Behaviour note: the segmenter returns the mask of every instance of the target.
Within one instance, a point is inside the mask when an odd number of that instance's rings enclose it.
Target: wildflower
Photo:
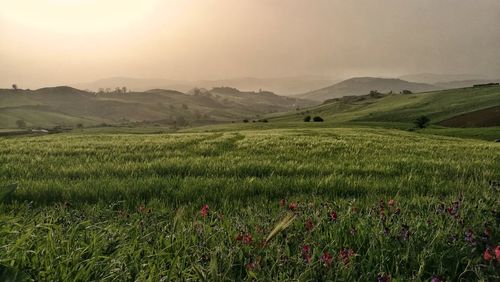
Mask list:
[[[383,214],[385,210],[385,204],[383,200],[380,200],[379,206],[379,210],[381,214]]]
[[[320,258],[324,265],[325,266],[330,266],[332,264],[333,258],[328,251],[325,251],[321,257],[322,258]]]
[[[332,211],[330,214],[330,220],[332,221],[336,221],[337,219],[337,215],[336,211]]]
[[[247,234],[243,236],[243,240],[242,240],[244,244],[251,244],[253,240],[253,238],[251,234]]]
[[[500,246],[496,246],[495,251],[494,249],[496,259],[499,263],[500,261]]]
[[[438,276],[433,276],[430,281],[433,282],[443,282],[443,280]]]
[[[203,218],[207,217],[209,212],[209,206],[206,204],[201,208],[200,213]]]
[[[495,254],[491,248],[487,248],[484,252],[483,255],[483,259],[487,262],[491,261],[495,259]]]
[[[284,208],[286,204],[286,200],[285,199],[281,199],[279,203],[280,207],[283,208]]]
[[[485,228],[485,229],[481,237],[482,241],[486,242],[487,244],[490,241],[491,231],[489,228]]]
[[[246,269],[250,271],[255,269],[256,265],[257,264],[253,261],[251,261],[246,264]]]
[[[390,274],[385,273],[381,273],[377,275],[377,282],[389,282],[391,281],[391,277]]]
[[[314,226],[313,222],[311,218],[307,219],[307,220],[305,224],[305,229],[310,232],[314,227]]]
[[[447,208],[447,211],[450,215],[455,216],[458,214],[460,206],[460,201],[457,201],[453,202],[451,207]]]
[[[302,248],[302,256],[304,260],[305,263],[310,263],[311,259],[311,249],[309,245],[304,245]]]
[[[289,205],[289,209],[293,211],[296,210],[297,206],[297,203],[295,202],[291,202]]]
[[[388,206],[393,207],[395,204],[395,200],[394,199],[390,199],[388,202]]]
[[[347,266],[350,262],[350,258],[355,255],[355,254],[352,249],[348,248],[342,248],[339,252],[339,258],[341,259],[345,266]]]
[[[245,234],[241,234],[240,232],[236,238],[236,240],[243,243],[243,244],[247,244],[247,245],[252,243],[253,239],[252,235],[247,233]]]
[[[469,229],[465,232],[464,237],[465,241],[472,244],[475,242],[473,231],[470,229]]]

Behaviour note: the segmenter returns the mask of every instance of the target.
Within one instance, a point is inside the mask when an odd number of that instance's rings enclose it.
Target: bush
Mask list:
[[[17,120],[16,122],[16,126],[21,129],[26,128],[26,122],[23,120]]]
[[[248,119],[244,119],[243,121],[244,123],[248,123],[250,121]]]
[[[412,94],[412,91],[408,90],[403,90],[402,89],[401,94],[406,94],[404,95],[411,94]]]
[[[418,128],[422,129],[427,127],[430,122],[430,119],[426,116],[421,116],[414,121],[414,122],[417,128]]]
[[[323,122],[324,120],[320,117],[319,116],[315,116],[313,119],[314,122]]]
[[[311,120],[311,116],[307,115],[309,116],[304,117],[303,121],[306,122],[310,122]]]

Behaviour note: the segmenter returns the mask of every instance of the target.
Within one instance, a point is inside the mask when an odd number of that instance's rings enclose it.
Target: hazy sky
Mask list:
[[[0,87],[6,87],[15,82],[22,87],[33,87],[89,81],[114,76],[126,76],[144,78],[186,79],[190,80],[228,78],[244,76],[265,77],[277,77],[301,75],[319,75],[336,78],[361,75],[390,76],[424,72],[443,73],[462,73],[500,75],[500,0],[494,0],[70,0],[0,0]]]

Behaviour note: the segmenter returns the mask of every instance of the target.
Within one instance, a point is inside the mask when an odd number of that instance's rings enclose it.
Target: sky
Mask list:
[[[117,76],[189,80],[234,78],[239,77],[281,77],[305,75],[315,75],[335,79],[356,76],[396,76],[415,73],[500,75],[500,1],[494,0],[167,0],[0,0],[0,88],[16,83],[21,87],[38,87],[77,83]]]

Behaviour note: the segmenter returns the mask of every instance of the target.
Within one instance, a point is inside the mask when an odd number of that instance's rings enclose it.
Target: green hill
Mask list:
[[[435,123],[439,123],[457,116],[494,107],[500,106],[500,86],[491,86],[489,87],[474,87],[405,95],[401,94],[369,95],[331,99],[321,105],[298,112],[273,117],[272,120],[279,121],[301,121],[307,115],[315,115],[323,117],[326,121],[339,122],[389,122],[412,123],[418,116],[426,115]],[[481,126],[480,122],[476,124],[463,122],[464,124],[454,124],[454,126]],[[475,115],[475,120],[481,120]],[[496,124],[490,120],[489,124]]]
[[[188,124],[225,122],[247,118],[255,118],[268,113],[287,111],[301,107],[311,106],[315,102],[277,95],[271,92],[244,92],[231,88],[216,88],[210,91],[199,91],[191,95],[176,91],[158,89],[142,92],[121,93],[117,92],[97,94],[68,87],[53,87],[34,90],[22,90],[0,89],[0,128],[15,128],[17,120],[23,120],[28,127],[72,126],[79,124],[86,126],[105,123],[110,124],[120,124],[134,122],[156,122],[181,125]]]

